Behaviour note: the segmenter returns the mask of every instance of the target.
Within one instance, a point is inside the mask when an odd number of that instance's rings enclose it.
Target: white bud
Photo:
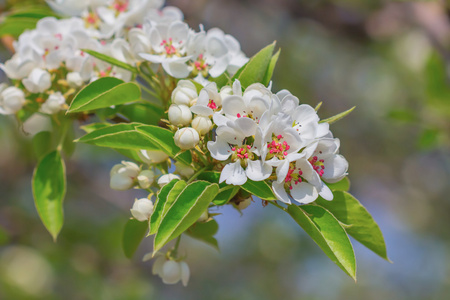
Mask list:
[[[154,180],[154,172],[150,170],[145,170],[140,172],[137,178],[139,185],[142,189],[146,189],[150,187],[152,184]]]
[[[183,285],[183,286],[187,286],[189,279],[190,275],[190,271],[188,266],[186,262],[178,262],[171,260],[166,260],[162,265],[159,273],[158,274],[162,280],[166,284],[175,284],[181,280]]]
[[[199,218],[198,218],[197,222],[204,222],[208,220],[209,218],[209,214],[207,209],[206,212],[205,210]]]
[[[132,209],[130,209],[131,213],[136,220],[143,222],[148,220],[153,212],[153,208],[154,206],[152,201],[147,198],[141,198],[140,200],[136,199],[133,205]]]
[[[112,169],[110,173],[110,188],[117,190],[127,190],[131,188],[135,185],[135,180],[140,172],[139,167],[135,164],[131,162],[126,162],[124,161],[120,164],[116,164]]]
[[[198,144],[199,140],[199,136],[198,132],[194,129],[189,127],[184,127],[186,128],[182,128],[178,129],[174,136],[174,141],[177,146],[184,150],[191,149],[193,148]]]
[[[70,87],[74,88],[78,88],[82,86],[84,82],[79,72],[71,72],[67,74],[66,79]]]
[[[190,106],[192,101],[198,98],[197,90],[195,86],[191,81],[187,80],[180,80],[177,85],[177,86],[173,91],[171,97],[172,103],[180,105],[183,105]]]
[[[204,135],[208,133],[211,129],[213,125],[211,120],[209,117],[201,116],[196,116],[192,122],[192,126],[200,135]]]
[[[40,111],[47,114],[55,114],[57,113],[64,108],[66,103],[66,99],[64,97],[60,92],[57,92],[50,95],[46,102],[42,104]]]
[[[6,84],[2,84],[0,87],[0,114],[8,115],[17,113],[24,105],[26,101],[25,96],[23,91],[15,87],[6,87]]]
[[[158,150],[139,150],[138,155],[144,163],[150,164],[159,163],[166,161],[169,157],[165,152]]]
[[[168,117],[171,124],[176,126],[178,127],[187,126],[191,123],[192,119],[192,114],[188,106],[184,105],[182,105],[172,104],[169,108],[168,113]]]
[[[39,69],[40,68],[36,68],[31,71],[31,72],[28,77],[23,79],[22,82],[27,90],[31,92],[32,93],[41,93],[47,90],[51,87],[51,77],[50,73],[45,70]]]
[[[235,207],[239,209],[239,210],[243,210],[247,208],[252,202],[252,198],[250,197],[242,201],[237,204],[235,204]]]
[[[162,189],[162,187],[170,182],[175,179],[182,179],[179,176],[171,173],[170,174],[166,174],[161,176],[158,180],[158,184]]]
[[[195,171],[194,170],[191,166],[186,165],[180,162],[175,162],[176,172],[185,177],[189,177],[193,175]]]

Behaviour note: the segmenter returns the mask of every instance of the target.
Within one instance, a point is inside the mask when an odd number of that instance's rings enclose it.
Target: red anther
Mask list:
[[[289,187],[291,191],[293,188],[291,185],[290,187]]]
[[[245,152],[244,157],[247,158],[249,157],[247,152],[246,154]]]
[[[290,146],[288,145],[286,145],[285,150],[289,150],[290,148]]]
[[[251,149],[251,146],[249,145],[247,145],[247,149]]]
[[[299,171],[299,174],[300,176],[304,174],[303,173],[300,169]]]
[[[241,114],[239,112],[237,115],[237,118],[240,118],[241,116]]]
[[[281,139],[282,137],[282,135],[278,135],[277,138],[277,139]]]
[[[234,147],[230,150],[235,151],[237,149]]]
[[[203,59],[203,54],[199,54],[198,58],[201,60]]]
[[[286,156],[289,154],[287,152],[283,152],[283,155]]]
[[[324,160],[322,159],[318,161],[320,161],[320,162],[324,163]]]

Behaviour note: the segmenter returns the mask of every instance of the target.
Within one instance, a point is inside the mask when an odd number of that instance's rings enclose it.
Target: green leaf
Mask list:
[[[334,183],[326,183],[327,186],[333,191],[348,191],[350,188],[350,182],[348,178],[349,177],[344,177],[343,179],[338,182]]]
[[[198,95],[200,92],[204,87],[204,86],[192,79],[189,79],[190,82],[193,83],[196,88]]]
[[[38,132],[33,138],[32,141],[34,153],[35,153],[37,158],[39,159],[44,155],[51,151],[52,147],[52,133],[48,131],[40,131],[42,132]]]
[[[369,213],[360,202],[349,193],[341,191],[335,191],[333,201],[327,201],[320,198],[315,202],[329,211],[341,222],[350,226],[346,228],[347,233],[368,248],[383,258],[389,260],[387,256],[385,242],[381,231],[377,224]]]
[[[123,250],[126,257],[131,259],[136,251],[141,242],[145,236],[148,229],[148,222],[141,222],[135,219],[129,219],[126,224],[123,232],[122,243]]]
[[[219,75],[221,76],[215,78],[211,77],[209,77],[209,81],[214,82],[216,82],[217,86],[219,90],[224,86],[228,84],[230,81],[230,77],[227,72],[222,73],[224,74]]]
[[[167,212],[170,206],[175,200],[176,198],[186,186],[188,183],[176,179],[163,186],[157,195],[157,199],[155,203],[153,212],[149,224],[150,228],[149,235],[155,234],[157,232],[162,219]]]
[[[249,179],[248,179],[246,183],[245,184],[241,186],[241,188],[250,193],[263,200],[277,200],[277,199],[268,183],[264,181],[258,181],[256,182]]]
[[[210,245],[216,249],[219,250],[218,244],[217,240],[213,237],[217,232],[218,230],[218,226],[217,222],[213,219],[210,220],[206,222],[197,222],[190,227],[186,232],[186,234],[194,238],[204,242]]]
[[[137,122],[145,124],[153,125],[157,125],[161,119],[164,113],[163,108],[154,104],[147,102],[143,103],[136,103],[129,105],[125,105],[121,107],[120,114],[124,115],[130,122]]]
[[[0,26],[0,36],[9,35],[10,35],[16,38],[20,36],[25,30],[30,29],[34,29],[38,20],[39,19],[27,17],[17,17],[15,18],[7,18]]]
[[[223,191],[218,193],[218,195],[214,198],[213,202],[214,204],[219,206],[224,205],[230,201],[238,192],[240,188],[239,186],[233,186],[233,188],[227,189]],[[220,172],[208,171],[201,173],[198,177],[199,180],[204,180],[213,183],[219,183],[220,176]],[[230,186],[223,182],[218,185],[220,189]]]
[[[75,135],[75,131],[72,123],[67,129],[67,131],[64,138],[63,145],[63,151],[67,157],[71,157],[74,152],[76,147],[76,143],[74,143]]]
[[[327,123],[331,124],[334,123],[339,120],[345,117],[350,113],[357,107],[355,106],[351,108],[350,109],[338,114],[334,116],[320,121],[319,123]]]
[[[337,264],[342,270],[355,280],[356,280],[356,263],[353,248],[349,239],[344,229],[336,218],[328,211],[322,207],[311,205],[304,205],[300,207],[295,205],[289,205],[286,210],[291,216],[319,246],[331,260]]]
[[[144,125],[136,127],[137,131],[143,134],[158,148],[163,151],[170,156],[187,165],[190,165],[192,162],[192,157],[190,151],[185,151],[181,153],[181,149],[175,145],[174,138],[174,134],[169,130],[160,127],[149,125]]]
[[[118,105],[133,102],[139,100],[141,96],[140,87],[136,84],[131,82],[127,83],[119,79],[112,77],[103,77],[91,83],[81,90],[74,98],[67,112],[70,113],[86,111],[109,107],[114,105]]]
[[[0,226],[0,246],[5,245],[9,242],[10,238],[8,233],[4,228]]]
[[[272,57],[271,59],[265,75],[262,83],[266,86],[268,86],[271,80],[279,57],[281,50],[280,48]]]
[[[139,150],[143,149],[150,150],[159,150],[159,148],[153,145],[152,141],[148,139],[146,135],[136,131],[136,127],[141,124],[124,124],[122,123],[98,129],[91,132],[80,138],[75,142],[81,142],[103,147],[122,149],[130,149]]]
[[[85,49],[81,50],[96,58],[103,61],[115,66],[116,66],[129,71],[136,74],[138,72],[137,68],[133,66],[121,61],[107,55],[97,52],[93,50]]]
[[[81,126],[80,125],[80,129],[81,129],[87,133],[90,133],[96,130],[107,127],[112,125],[113,124],[102,122],[98,123],[93,123]]]
[[[168,210],[162,219],[154,240],[154,254],[163,247],[166,243],[180,235],[193,224],[194,224],[207,208],[216,195],[219,189],[218,185],[203,181],[196,181],[185,187],[185,188],[178,196]]]
[[[35,170],[32,181],[33,194],[36,208],[43,223],[52,236],[55,241],[63,225],[63,201],[66,191],[66,184],[65,165],[58,151],[54,151],[49,153],[40,161]]]
[[[244,89],[250,85],[258,82],[263,83],[264,78],[266,74],[272,58],[272,54],[275,46],[275,41],[261,50],[250,59],[248,63],[241,68],[233,77],[233,82],[237,77],[241,84]]]

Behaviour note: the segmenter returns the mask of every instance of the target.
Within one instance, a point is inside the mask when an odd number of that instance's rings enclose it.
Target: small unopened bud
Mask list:
[[[154,206],[152,201],[147,198],[141,198],[140,200],[136,199],[133,205],[132,209],[130,209],[132,216],[137,220],[143,222],[148,220],[153,212],[153,208]]]
[[[174,141],[177,146],[184,150],[191,149],[193,148],[198,144],[199,140],[199,136],[198,132],[194,129],[189,127],[184,127],[186,128],[182,128],[178,129],[174,136]]]
[[[37,68],[36,68],[31,71],[31,72],[28,77],[23,79],[22,82],[27,90],[31,92],[32,93],[41,93],[47,90],[51,87],[51,77],[50,73],[45,70]]]
[[[26,101],[25,96],[23,91],[15,87],[6,87],[6,84],[0,84],[0,114],[8,115],[17,113],[24,105]]]
[[[200,135],[204,135],[208,133],[211,129],[213,125],[211,120],[209,117],[201,116],[196,116],[192,122],[192,126]]]
[[[138,156],[142,159],[143,162],[149,164],[160,163],[166,161],[169,157],[165,152],[158,150],[142,150],[138,152]]]
[[[74,88],[78,88],[82,86],[84,82],[79,72],[71,72],[67,74],[66,79],[70,87]]]
[[[168,116],[169,120],[171,124],[176,126],[179,127],[183,126],[187,126],[191,123],[192,119],[192,114],[188,106],[182,104],[182,105],[173,104],[169,107]]]
[[[237,209],[242,210],[246,209],[252,202],[252,198],[250,197],[236,204],[233,204]]]
[[[233,93],[232,88],[229,86],[225,86],[223,87],[222,87],[219,93],[221,97],[222,100],[226,98],[228,96],[232,95]]]
[[[173,260],[167,260],[164,256],[160,256],[155,262],[153,266],[152,273],[158,275],[162,280],[166,284],[175,284],[181,280],[183,285],[183,286],[187,286],[189,279],[190,275],[190,271],[188,266],[186,262],[182,261],[178,262]]]
[[[180,80],[177,85],[177,86],[173,91],[171,97],[172,103],[180,105],[184,105],[189,106],[191,102],[197,98],[198,97],[197,90],[194,84],[188,80]]]
[[[150,170],[145,170],[140,172],[137,178],[139,185],[142,189],[146,189],[150,187],[154,181],[154,172]]]
[[[162,189],[162,187],[170,182],[175,179],[182,179],[177,175],[173,174],[169,173],[171,174],[166,174],[161,176],[158,180],[158,184]]]
[[[110,173],[110,188],[117,190],[127,190],[132,188],[135,184],[135,180],[139,173],[139,167],[135,164],[131,162],[126,162],[124,161],[120,164],[118,164],[113,167]]]
[[[190,177],[195,173],[194,169],[190,166],[184,164],[180,162],[175,162],[176,172],[185,177]]]
[[[59,92],[57,92],[50,95],[46,102],[42,104],[40,111],[47,114],[53,114],[57,113],[64,108],[65,104],[66,104],[66,100],[63,95]]]

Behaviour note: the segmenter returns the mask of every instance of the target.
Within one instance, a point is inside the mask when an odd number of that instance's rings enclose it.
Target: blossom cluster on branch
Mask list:
[[[36,27],[23,32],[14,44],[16,53],[0,67],[10,80],[10,84],[0,84],[0,114],[14,116],[23,125],[35,115],[45,116],[51,120],[54,129],[34,127],[35,139],[36,150],[38,161],[32,182],[35,204],[42,221],[55,240],[63,225],[63,201],[66,190],[64,156],[70,157],[75,142],[111,148],[128,157],[110,169],[110,188],[117,190],[142,189],[148,193],[148,197],[135,200],[130,209],[131,216],[125,226],[123,240],[125,256],[132,257],[144,236],[154,236],[153,251],[143,257],[145,261],[156,257],[152,271],[168,284],[180,282],[187,286],[190,275],[189,268],[179,250],[180,238],[184,234],[203,241],[216,249],[219,244],[214,236],[218,229],[215,212],[222,206],[231,205],[241,212],[259,198],[265,207],[269,203],[291,216],[344,272],[355,279],[356,269],[354,253],[348,235],[352,236],[377,254],[387,259],[383,236],[376,223],[364,207],[349,193],[348,162],[339,152],[340,142],[330,131],[330,124],[346,116],[353,108],[323,121],[317,114],[321,103],[314,108],[304,103],[286,89],[273,93],[271,80],[280,52],[274,54],[275,43],[266,47],[250,58],[246,57],[236,39],[217,28],[206,30],[200,24],[198,32],[183,22],[183,14],[177,7],[165,7],[162,0],[54,0],[47,3],[61,18],[45,17],[36,22]],[[85,135],[73,141],[73,127],[81,123]],[[165,246],[173,240],[177,242],[171,247]]]

